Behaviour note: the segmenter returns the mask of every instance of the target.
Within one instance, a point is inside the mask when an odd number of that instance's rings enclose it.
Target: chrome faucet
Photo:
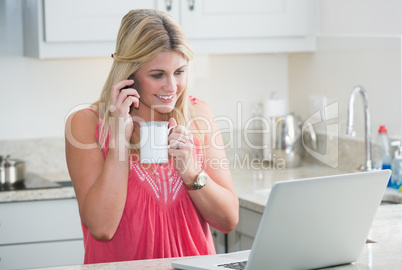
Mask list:
[[[365,155],[366,159],[364,164],[358,170],[365,171],[369,171],[373,170],[371,145],[371,128],[370,115],[368,103],[368,98],[367,91],[361,86],[356,86],[353,90],[350,96],[349,101],[348,115],[347,124],[347,129],[346,134],[348,135],[355,136],[355,132],[353,130],[353,125],[354,107],[353,107],[356,93],[360,93],[363,99],[364,106],[365,128]]]

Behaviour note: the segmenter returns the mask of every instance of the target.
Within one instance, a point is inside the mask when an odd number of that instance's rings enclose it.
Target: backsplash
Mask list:
[[[317,152],[320,156],[318,158],[306,152],[304,158],[304,162],[311,164],[316,164],[326,166],[330,166],[336,168],[341,171],[349,172],[353,172],[357,170],[365,161],[365,141],[359,138],[350,137],[328,136],[321,134],[317,134],[318,149]],[[372,153],[376,152],[375,151],[374,144],[372,144]]]
[[[69,178],[67,167],[65,160],[65,148],[64,137],[58,138],[47,138],[31,139],[9,140],[0,140],[0,155],[9,155],[13,158],[25,160],[26,164],[26,169],[27,173],[33,173],[52,181],[68,180]]]
[[[365,147],[365,143],[364,139],[360,138],[345,136],[340,136],[317,133],[317,150],[310,150],[313,154],[308,153],[308,151],[304,152],[302,164],[314,164],[333,168],[345,172],[355,172],[364,163],[366,158]],[[276,166],[264,160],[262,165],[260,165],[258,160],[261,160],[262,153],[261,150],[256,150],[250,147],[249,138],[245,137],[235,136],[234,145],[239,145],[237,142],[238,138],[242,138],[241,143],[242,148],[230,147],[226,147],[226,153],[232,168],[235,166],[242,168],[282,169],[283,169],[283,166]],[[373,138],[372,143],[372,160],[376,159],[376,146]],[[222,133],[225,143],[229,142],[229,137]],[[254,165],[247,164],[247,161],[254,162]],[[392,153],[397,149],[393,146]],[[256,146],[260,143],[257,141]],[[306,143],[307,147],[311,147]]]

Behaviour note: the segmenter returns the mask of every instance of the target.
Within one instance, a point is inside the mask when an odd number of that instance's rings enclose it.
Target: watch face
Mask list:
[[[193,185],[185,185],[186,189],[189,190],[197,190],[201,189],[206,185],[207,181],[207,177],[208,177],[204,170],[202,170],[202,171],[198,176],[196,180]]]
[[[201,174],[199,178],[199,184],[200,186],[204,186],[206,184],[207,180],[207,178],[205,174]]]
[[[205,185],[207,181],[207,176],[204,171],[199,175],[199,176],[197,180],[198,184],[197,182],[198,186],[202,187],[205,186]]]

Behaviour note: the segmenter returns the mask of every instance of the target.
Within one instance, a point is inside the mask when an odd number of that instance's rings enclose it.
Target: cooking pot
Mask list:
[[[15,159],[11,159],[10,156],[0,156],[0,181],[1,185],[12,185],[21,182],[25,179],[25,163],[23,160]]]

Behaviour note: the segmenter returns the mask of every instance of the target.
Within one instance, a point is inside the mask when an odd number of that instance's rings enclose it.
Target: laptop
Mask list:
[[[381,201],[391,174],[390,170],[375,171],[328,176],[278,182],[273,186],[254,240],[251,250],[222,254],[202,256],[179,260],[172,262],[172,267],[179,269],[191,270],[206,269],[229,269],[230,264],[236,269],[256,270],[261,269],[283,270],[290,269],[313,269],[352,263],[357,260],[365,244],[378,207]]]

